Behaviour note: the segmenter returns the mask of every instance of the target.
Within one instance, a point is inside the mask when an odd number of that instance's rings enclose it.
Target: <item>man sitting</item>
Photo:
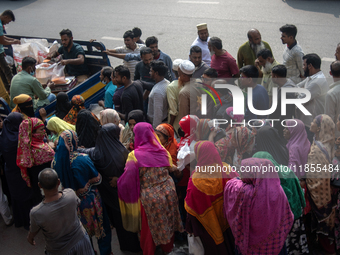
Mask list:
[[[55,54],[52,55],[52,57],[59,56],[57,55],[62,55],[63,58],[60,63],[65,66],[65,76],[75,76],[77,79],[77,84],[84,82],[89,76],[89,71],[86,62],[84,49],[78,44],[73,42],[73,37],[72,32],[68,29],[63,29],[60,33],[62,45]]]
[[[36,68],[35,67],[37,62],[34,58],[30,57],[25,57],[22,61],[22,71],[14,76],[11,82],[10,93],[11,98],[10,101],[10,106],[12,109],[16,106],[13,101],[15,97],[21,94],[25,94],[29,96],[33,99],[33,106],[34,110],[35,110],[44,106],[55,100],[56,96],[52,93],[50,87],[52,87],[54,84],[51,82],[48,83],[46,88],[44,89],[39,81],[34,77]]]
[[[60,184],[57,173],[52,169],[47,168],[40,172],[38,177],[39,183],[38,182],[39,187],[43,189],[45,196],[44,200],[38,205],[31,210],[30,217],[31,224],[29,233],[27,239],[30,244],[35,245],[34,237],[39,233],[40,229],[42,229],[46,247],[45,245],[46,254],[63,254],[68,255],[75,254],[94,255],[90,240],[77,215],[77,208],[81,201],[72,189],[65,189],[61,192],[57,191]]]

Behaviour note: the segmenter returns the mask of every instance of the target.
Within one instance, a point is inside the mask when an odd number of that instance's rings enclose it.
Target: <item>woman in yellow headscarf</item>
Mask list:
[[[13,103],[17,105],[16,106],[12,111],[13,112],[18,112],[22,114],[23,114],[23,118],[26,119],[29,117],[35,117],[34,112],[33,106],[33,102],[31,97],[25,94],[21,94],[13,98]]]
[[[56,136],[52,137],[52,141],[56,140],[64,130],[70,130],[75,131],[75,125],[70,124],[63,120],[57,117],[52,117],[48,122],[46,127],[47,127],[48,130],[55,133],[55,135]]]

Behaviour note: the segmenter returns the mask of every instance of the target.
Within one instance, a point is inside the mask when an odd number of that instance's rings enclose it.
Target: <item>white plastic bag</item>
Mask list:
[[[58,51],[59,47],[59,43],[56,41],[55,40],[49,48],[49,53],[52,53]]]
[[[196,237],[192,234],[193,235],[188,234],[188,239],[189,251],[189,255],[204,255],[204,248],[202,243],[200,237]]]
[[[49,81],[47,80],[51,80],[53,75],[53,71],[55,67],[58,64],[53,64],[43,63],[36,66],[36,75],[35,77],[39,80],[41,84],[45,84]]]
[[[186,144],[178,151],[177,158],[177,167],[181,172],[185,167],[186,165],[191,163],[195,158],[194,147],[196,142],[194,141],[192,141],[189,148],[188,143],[184,143]]]
[[[35,58],[35,55],[32,48],[31,49],[30,43],[23,43],[25,44],[17,45],[12,45],[13,49],[13,57],[15,61],[17,70],[17,72],[21,72],[22,70],[22,59],[27,56]]]

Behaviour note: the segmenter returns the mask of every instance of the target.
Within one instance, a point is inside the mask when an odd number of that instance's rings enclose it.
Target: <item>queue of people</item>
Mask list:
[[[112,254],[112,228],[116,229],[120,250],[153,255],[158,247],[166,254],[171,253],[176,241],[187,241],[191,254],[281,254],[308,254],[320,249],[326,254],[335,254],[340,248],[339,174],[340,154],[338,135],[340,131],[339,97],[340,57],[338,44],[335,61],[329,67],[335,83],[329,84],[321,70],[321,58],[313,53],[305,55],[296,39],[298,29],[293,24],[280,27],[282,43],[287,44],[283,54],[284,64],[277,63],[269,44],[263,41],[257,28],[249,30],[247,42],[240,47],[236,59],[224,49],[221,38],[209,36],[207,24],[198,24],[197,28],[198,36],[189,50],[189,59],[171,61],[171,57],[158,49],[158,39],[152,35],[142,42],[140,28],[124,32],[124,46],[106,51],[108,55],[125,60],[121,66],[103,68],[99,79],[106,85],[104,99],[98,102],[103,109],[98,116],[85,107],[85,100],[80,94],[69,98],[66,93],[59,93],[55,98],[57,102],[54,116],[48,118],[42,107],[38,119],[33,112],[44,105],[44,100],[51,100],[49,86],[44,89],[33,76],[36,63],[29,57],[23,60],[23,71],[12,78],[10,88],[13,110],[1,123],[0,148],[4,162],[4,176],[8,185],[13,215],[8,208],[8,198],[4,195],[0,186],[0,212],[6,224],[28,229],[28,243],[35,244],[34,238],[41,230],[44,236],[46,254]],[[59,54],[71,57],[63,60],[68,72],[84,75],[86,67],[85,59],[79,47],[74,43],[71,30],[63,30],[60,34],[63,45],[53,57]],[[242,89],[252,88],[252,106],[258,110],[268,110],[275,101],[274,93],[278,93],[277,102],[280,108],[267,117],[252,113],[246,103],[244,114],[234,114],[237,106],[231,92],[217,86],[226,82]],[[285,88],[303,88],[309,91],[311,98],[304,106],[311,112],[310,116],[304,115],[300,110],[288,105],[283,116],[280,91]],[[21,93],[14,93],[21,76],[33,86]],[[211,94],[205,115],[201,111],[204,93]],[[291,99],[302,98],[306,95],[290,92],[286,96]],[[92,237],[97,239],[99,251],[93,250]],[[218,126],[212,124],[216,118],[227,120]],[[258,171],[264,167],[278,171]],[[0,17],[8,15],[14,22],[14,16],[4,13]]]

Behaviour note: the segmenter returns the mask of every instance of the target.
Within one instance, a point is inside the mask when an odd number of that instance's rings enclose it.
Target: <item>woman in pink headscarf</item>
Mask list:
[[[285,125],[289,127],[284,128],[283,133],[284,137],[288,142],[286,145],[289,151],[289,159],[288,166],[297,176],[300,179],[304,177],[305,173],[300,171],[300,166],[304,166],[307,162],[308,156],[310,149],[311,145],[307,137],[307,132],[306,134],[305,126],[302,121],[298,119],[288,120]],[[297,123],[297,124],[294,128],[293,126]],[[302,167],[301,170],[305,170]]]
[[[225,214],[235,239],[236,250],[236,254],[248,255],[249,254],[268,255],[287,254],[285,242],[294,220],[294,216],[290,209],[288,200],[280,184],[280,180],[277,173],[273,172],[269,172],[265,175],[260,172],[254,170],[249,172],[242,172],[242,179],[233,179],[227,182],[224,191],[224,204]],[[242,161],[242,167],[252,169],[257,166],[257,170],[264,166],[270,167],[274,167],[273,163],[266,159],[250,158]]]

